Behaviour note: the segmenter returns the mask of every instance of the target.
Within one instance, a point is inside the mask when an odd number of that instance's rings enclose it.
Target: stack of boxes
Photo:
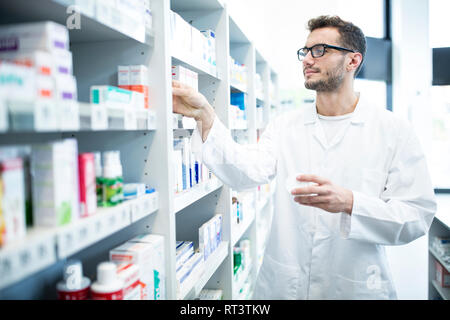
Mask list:
[[[134,264],[138,266],[141,289],[140,300],[162,300],[166,299],[165,284],[165,269],[164,237],[159,235],[151,234],[142,234],[115,248],[110,251],[110,261],[117,263],[123,263]]]
[[[437,281],[441,287],[450,288],[450,274],[448,270],[450,267],[450,238],[440,237],[435,237],[432,239],[431,246],[439,256],[445,265],[441,264],[438,260],[435,260],[435,264],[436,278]]]
[[[181,287],[188,283],[193,279],[197,279],[204,271],[204,266],[203,255],[199,252],[194,252],[194,245],[192,241],[177,241],[176,246],[176,269],[177,289],[179,293],[181,291]]]
[[[96,214],[98,206],[113,206],[123,201],[124,197],[122,168],[120,162],[120,153],[116,151],[103,151],[103,166],[100,153],[78,153],[77,139],[65,139],[26,146],[12,146],[0,148],[0,247],[26,235],[26,227],[56,227],[72,223],[81,218],[85,218]],[[126,184],[127,194],[130,199],[156,191],[143,184]]]
[[[173,163],[175,175],[174,188],[174,193],[180,193],[212,178],[213,174],[198,158],[197,160],[195,153],[191,152],[191,137],[184,137],[179,139],[174,139],[174,158]]]
[[[152,14],[150,6],[150,0],[117,0],[113,1],[107,0],[55,0],[67,6],[76,5],[82,13],[90,17],[95,18],[100,22],[131,37],[142,42],[145,42],[145,35],[151,31],[152,27]]]
[[[237,292],[239,295],[238,299],[245,299],[249,298],[250,294],[251,284],[251,277],[248,273],[244,274],[244,271],[250,271],[252,266],[251,253],[251,245],[250,240],[246,239],[240,241],[239,246],[233,247],[233,265],[234,263],[233,275],[235,283],[242,284],[242,287],[238,288]],[[242,278],[246,276],[246,279]]]
[[[215,33],[211,30],[206,30],[200,31],[193,27],[175,12],[171,11],[170,14],[170,39],[172,52],[174,52],[176,57],[181,57],[189,61],[212,74],[216,74],[216,56]]]
[[[245,93],[238,92],[234,93],[233,92],[231,93],[230,102],[231,102],[230,119],[231,128],[238,126],[240,124],[245,123],[247,118],[246,113],[247,98],[247,94]]]
[[[28,23],[0,26],[0,41],[1,45],[0,52],[0,76],[2,80],[0,87],[6,86],[6,90],[0,89],[0,94],[8,93],[7,98],[42,102],[52,104],[67,101],[77,101],[77,89],[76,80],[72,74],[72,55],[69,49],[69,35],[66,27],[53,22],[42,22]]]
[[[128,66],[118,66],[118,87],[106,85],[91,86],[90,91],[90,102],[95,105],[107,106],[113,109],[127,109],[142,110],[149,109],[149,86],[148,82],[149,78],[148,73],[148,68],[143,65],[132,65]]]
[[[222,240],[222,215],[217,213],[214,217],[202,225],[199,229],[199,250],[203,255],[205,262],[211,254],[217,249],[220,244]]]
[[[145,108],[145,101],[144,94],[137,92],[124,89],[117,87],[105,85],[98,86],[91,86],[90,91],[90,99],[91,103],[95,105],[106,106],[113,109],[127,109],[132,108],[141,110]]]
[[[238,62],[233,58],[230,55],[229,59],[230,67],[230,81],[231,85],[240,88],[244,91],[246,91],[247,87],[247,68],[245,65]]]
[[[118,66],[118,84],[119,88],[120,88],[140,93],[144,95],[144,108],[149,109],[149,86],[148,82],[149,78],[148,73],[148,68],[143,65],[131,65],[129,66]]]
[[[0,150],[0,247],[15,240],[24,237],[26,233],[25,206],[24,164],[22,158],[16,155],[6,154]]]
[[[176,246],[176,277],[179,291],[181,287],[187,283],[191,283],[200,277],[204,270],[206,262],[211,255],[219,246],[222,240],[222,214],[215,214],[211,219],[203,224],[199,229],[198,249],[194,250],[194,241],[177,241]]]

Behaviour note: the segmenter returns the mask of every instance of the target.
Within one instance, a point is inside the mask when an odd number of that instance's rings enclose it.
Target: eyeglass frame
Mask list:
[[[325,44],[316,44],[310,47],[305,47],[298,49],[297,54],[298,60],[302,62],[303,60],[299,58],[302,57],[303,59],[307,56],[308,52],[311,52],[311,56],[314,58],[319,58],[324,56],[327,48],[336,49],[336,50],[352,52],[352,53],[356,53],[357,51],[350,49],[342,47]],[[324,47],[323,54],[319,56],[314,56],[312,49],[317,46],[322,46]],[[300,55],[300,51],[306,49],[309,51],[303,56]]]

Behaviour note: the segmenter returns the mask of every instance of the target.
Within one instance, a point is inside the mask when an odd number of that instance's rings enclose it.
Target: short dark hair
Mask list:
[[[355,78],[360,71],[363,64],[366,52],[366,41],[365,36],[361,29],[353,24],[353,23],[342,20],[339,16],[333,16],[323,15],[316,18],[314,18],[308,21],[308,30],[311,32],[316,29],[328,27],[332,27],[337,28],[340,35],[340,45],[356,51],[362,54],[362,61],[360,65],[357,69],[355,73]]]

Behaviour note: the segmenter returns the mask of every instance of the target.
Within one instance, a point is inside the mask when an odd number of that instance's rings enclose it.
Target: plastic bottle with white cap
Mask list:
[[[117,266],[112,262],[103,262],[98,265],[97,270],[97,281],[92,284],[91,289],[91,295],[93,300],[123,300],[123,288],[124,284],[122,280],[118,277],[117,272]]]
[[[120,151],[109,151],[103,153],[103,200],[106,206],[113,206],[118,204],[123,201],[123,174],[122,167],[120,161]]]
[[[59,300],[87,300],[89,296],[89,287],[91,283],[90,279],[86,277],[83,277],[83,273],[81,261],[77,260],[69,260],[64,267],[63,276],[63,280],[57,283],[57,287],[58,297]]]
[[[102,206],[104,205],[103,198],[103,180],[102,175],[103,173],[101,159],[101,153],[99,152],[95,152],[94,154],[95,160],[95,164],[96,184],[97,204],[98,206]]]

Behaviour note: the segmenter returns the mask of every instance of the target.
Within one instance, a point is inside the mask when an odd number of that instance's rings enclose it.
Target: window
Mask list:
[[[432,154],[429,158],[429,162],[430,172],[435,189],[450,189],[450,85],[446,86],[433,86],[431,91],[432,111]]]
[[[446,0],[429,0],[429,16],[430,46],[431,48],[444,47],[450,47],[450,32],[448,32],[448,14],[450,11],[450,1]]]
[[[383,38],[385,37],[385,27],[384,23],[385,9],[385,0],[367,0],[363,1],[357,0],[337,0],[335,13],[345,20],[351,21],[356,25],[362,29],[366,37]]]
[[[443,83],[441,78],[440,85],[432,86],[431,91],[432,134],[431,149],[431,154],[428,158],[430,172],[435,189],[442,192],[448,192],[450,188],[450,83]],[[429,35],[431,48],[437,48],[450,47],[450,35],[448,28],[447,16],[450,11],[450,2],[447,0],[429,0],[429,18],[430,24]],[[450,61],[450,53],[448,58],[440,57],[440,67],[448,68],[449,64],[445,65],[441,63],[443,61]],[[439,63],[435,59],[432,63]],[[450,73],[450,69],[443,72]],[[436,81],[436,74],[434,74],[434,81]]]

